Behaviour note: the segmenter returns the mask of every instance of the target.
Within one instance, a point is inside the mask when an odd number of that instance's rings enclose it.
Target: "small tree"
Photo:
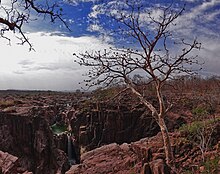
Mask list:
[[[168,80],[173,78],[175,75],[192,74],[192,64],[199,64],[195,56],[189,55],[193,50],[201,47],[195,38],[191,43],[186,42],[182,38],[181,42],[174,42],[174,37],[171,30],[174,25],[175,20],[181,15],[185,8],[174,10],[173,5],[156,7],[153,10],[142,1],[119,1],[117,5],[113,4],[113,9],[106,5],[106,10],[104,14],[103,9],[99,13],[107,15],[112,22],[117,22],[117,31],[114,27],[117,37],[124,36],[124,38],[132,42],[135,49],[129,48],[125,49],[127,45],[125,41],[123,47],[119,46],[101,51],[87,52],[77,55],[76,56],[79,64],[85,66],[92,67],[86,75],[89,77],[85,82],[89,87],[97,85],[109,86],[113,82],[121,83],[127,86],[152,113],[152,117],[155,119],[159,126],[162,134],[167,165],[172,163],[173,157],[170,140],[165,120],[166,113],[168,112],[172,105],[165,101],[162,92],[163,87]],[[140,78],[149,79],[144,81],[146,85],[152,83],[156,91],[156,95],[159,105],[155,106],[142,95],[136,88],[137,84],[135,83],[138,77]],[[159,11],[159,15],[155,16],[154,17],[155,11]],[[138,74],[139,75],[134,78],[134,74]],[[176,50],[172,49],[174,48],[179,48]]]
[[[62,9],[59,5],[59,1],[51,2],[48,0],[39,1],[39,2],[32,0],[9,0],[7,1],[0,1],[0,14],[1,12],[0,21],[0,37],[2,37],[10,41],[9,37],[5,35],[5,32],[10,31],[14,31],[15,34],[17,32],[21,35],[17,38],[21,41],[20,44],[28,43],[28,44],[31,50],[32,49],[32,45],[29,41],[23,30],[23,27],[25,23],[29,23],[31,21],[36,20],[36,16],[38,16],[43,14],[43,18],[49,17],[51,22],[53,22],[57,19],[58,19],[68,28],[67,24],[66,23],[62,17]],[[35,16],[34,18],[31,18],[31,16]]]

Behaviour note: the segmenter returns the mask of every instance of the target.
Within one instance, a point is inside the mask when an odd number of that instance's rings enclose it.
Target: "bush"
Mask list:
[[[193,115],[199,116],[203,116],[208,115],[208,112],[206,108],[201,107],[197,107],[192,110]]]
[[[189,124],[185,125],[184,125],[179,129],[181,133],[185,134],[187,139],[192,143],[197,146],[201,150],[203,161],[205,161],[204,153],[208,150],[211,144],[212,139],[212,135],[214,131],[216,123],[216,121],[215,119],[211,119],[209,120],[195,121]]]
[[[216,157],[213,159],[208,159],[203,163],[204,169],[205,170],[201,173],[205,174],[209,173],[210,174],[214,174],[220,172],[219,164],[218,164],[220,160],[220,157]]]

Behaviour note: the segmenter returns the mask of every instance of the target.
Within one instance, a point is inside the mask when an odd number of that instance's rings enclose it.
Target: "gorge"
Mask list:
[[[160,170],[164,172],[170,173],[170,169],[164,162],[163,146],[161,142],[161,138],[157,124],[151,117],[148,111],[137,101],[130,102],[125,98],[119,101],[105,102],[88,102],[89,96],[86,99],[81,96],[81,101],[75,94],[57,93],[33,93],[26,95],[18,93],[16,96],[11,95],[2,97],[6,101],[14,101],[1,106],[0,119],[0,166],[2,173],[13,174],[27,173],[46,174],[65,173],[69,174],[80,173],[143,173],[155,173]],[[177,159],[177,164],[189,167],[192,163],[192,158],[197,159],[193,163],[197,163],[201,157],[201,151],[188,141],[186,141],[185,135],[176,131],[184,124],[191,122],[192,112],[189,107],[197,107],[201,105],[201,101],[194,100],[192,104],[185,102],[176,106],[176,112],[170,112],[166,120],[169,129],[171,138]],[[211,134],[216,139],[212,143],[214,148],[206,155],[212,158],[218,159],[215,154],[219,154],[220,127],[218,122],[213,128],[215,131]]]

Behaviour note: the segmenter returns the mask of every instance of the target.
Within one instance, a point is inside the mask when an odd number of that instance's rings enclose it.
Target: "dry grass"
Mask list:
[[[13,100],[0,100],[0,107],[6,107],[13,106],[15,103],[15,101]]]

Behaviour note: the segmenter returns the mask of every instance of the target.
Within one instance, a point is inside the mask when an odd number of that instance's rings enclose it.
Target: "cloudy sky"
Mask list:
[[[29,51],[29,46],[25,44],[21,46],[16,43],[20,42],[16,38],[16,34],[9,32],[5,34],[12,40],[10,46],[5,38],[0,38],[1,64],[0,65],[0,89],[29,89],[52,90],[75,90],[81,87],[78,83],[84,79],[82,75],[87,69],[79,66],[75,63],[73,53],[80,53],[89,50],[89,51],[107,48],[117,43],[117,39],[110,35],[103,26],[108,27],[104,18],[98,21],[96,19],[98,15],[97,9],[101,9],[114,3],[114,0],[103,3],[103,0],[64,0],[61,4],[65,20],[69,24],[71,31],[67,30],[59,20],[54,24],[50,23],[47,18],[43,20],[41,17],[35,17],[39,20],[34,20],[24,25],[24,30],[34,47],[35,51]],[[176,8],[181,7],[186,2],[186,10],[182,16],[176,21],[176,26],[175,31],[180,36],[186,38],[193,38],[197,37],[202,44],[202,48],[197,54],[206,62],[201,73],[207,75],[220,75],[220,0],[181,0],[174,4]],[[0,11],[0,17],[4,17],[3,7],[10,5],[10,0],[2,0]],[[151,3],[157,6],[169,2],[161,0],[152,0]],[[159,11],[154,10],[155,16],[159,15]]]

